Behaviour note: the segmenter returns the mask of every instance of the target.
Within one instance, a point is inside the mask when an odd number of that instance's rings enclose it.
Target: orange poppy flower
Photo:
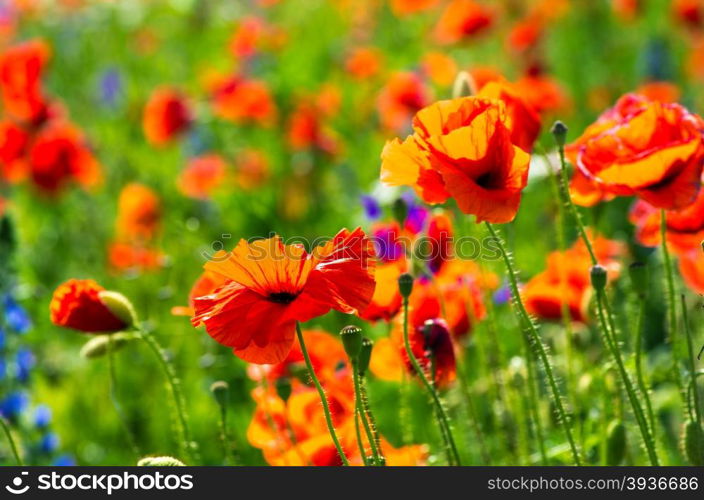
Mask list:
[[[368,79],[378,74],[383,63],[383,55],[379,49],[374,47],[357,47],[352,50],[345,62],[345,68],[348,73],[358,80]]]
[[[430,102],[430,91],[421,78],[416,73],[408,72],[394,72],[380,92],[377,101],[378,112],[382,127],[388,130],[399,132],[407,129],[409,121],[414,114]]]
[[[251,190],[259,187],[266,183],[270,176],[269,166],[269,162],[265,153],[261,151],[253,149],[247,149],[240,152],[235,159],[235,167],[236,165],[235,178],[236,182],[242,189]]]
[[[700,0],[673,0],[672,7],[676,18],[685,25],[694,28],[701,27],[704,17],[704,6]]]
[[[423,70],[431,81],[438,85],[444,86],[448,86],[452,84],[457,76],[458,70],[457,64],[453,58],[441,52],[432,51],[425,54],[420,62]]]
[[[704,158],[704,142],[702,138],[704,123],[701,118],[677,104],[649,101],[642,96],[626,95],[620,99],[614,107],[606,112],[571,145],[568,150],[581,174],[594,184],[601,192],[619,196],[637,196],[659,208],[680,209],[693,202],[699,190]]]
[[[0,122],[0,179],[10,182],[16,182],[26,177],[27,171],[27,164],[25,156],[30,139],[30,134],[10,120],[4,120]]]
[[[206,270],[220,274],[228,279],[226,284],[211,294],[195,299],[196,314],[192,320],[194,326],[205,325],[207,332],[218,342],[232,348],[235,355],[253,363],[279,363],[287,356],[293,343],[296,321],[304,322],[326,313],[331,309],[347,313],[357,313],[367,306],[373,295],[375,284],[374,279],[373,250],[365,234],[359,228],[354,231],[342,230],[329,242],[309,253],[300,244],[284,245],[279,237],[251,242],[241,241],[229,255],[222,253],[204,266]]]
[[[511,132],[511,138],[512,142],[524,150],[528,152],[532,151],[533,146],[540,133],[541,125],[540,115],[522,96],[518,87],[506,81],[489,82],[481,88],[478,94],[479,97],[485,97],[503,101],[506,106],[507,116],[507,125]]]
[[[258,80],[251,80],[236,76],[228,77],[215,77],[209,84],[212,100],[213,112],[220,118],[238,123],[251,122],[265,126],[273,125],[277,115],[276,106],[266,83]]]
[[[392,12],[397,16],[403,16],[427,10],[435,6],[438,2],[438,0],[391,0],[390,5]]]
[[[506,78],[501,73],[498,69],[490,66],[475,66],[469,71],[477,87],[477,90],[481,90],[486,85],[490,82],[507,82]]]
[[[642,85],[636,89],[635,94],[641,95],[652,101],[658,101],[664,103],[675,103],[679,101],[681,96],[681,91],[678,86],[673,83],[664,81],[653,81]]]
[[[434,34],[435,38],[439,43],[446,44],[451,44],[456,43],[462,40],[479,34],[489,28],[494,23],[494,12],[484,5],[472,0],[451,0],[444,10],[438,22],[435,27]]]
[[[267,27],[265,23],[261,18],[253,16],[248,16],[240,20],[236,29],[229,41],[229,50],[236,58],[248,58],[253,56],[258,49],[263,37],[267,31]]]
[[[440,272],[445,264],[452,257],[453,229],[452,221],[447,213],[442,212],[438,213],[433,213],[429,219],[426,239],[429,245],[429,252],[425,255],[428,267],[430,271],[436,274]]]
[[[0,94],[2,98],[5,112],[18,120],[30,123],[36,123],[42,120],[45,114],[47,103],[43,92],[41,79],[44,68],[49,59],[50,50],[47,44],[41,40],[32,40],[7,48],[0,56]]]
[[[692,204],[680,210],[666,211],[666,239],[670,248],[676,253],[685,253],[696,248],[704,241],[704,190],[700,190],[698,197]],[[629,219],[636,227],[636,237],[643,246],[655,247],[661,244],[661,211],[643,200],[637,200],[631,209]]]
[[[188,129],[192,120],[191,114],[185,98],[181,93],[173,89],[162,87],[156,89],[149,98],[145,107],[142,124],[146,138],[152,145],[161,146],[167,144],[172,141]]]
[[[640,0],[612,0],[611,5],[612,5],[612,9],[617,16],[626,21],[631,21],[635,19],[640,9]]]
[[[92,280],[83,280],[71,279],[58,287],[54,293],[50,305],[50,319],[54,325],[77,330],[87,333],[110,333],[123,330],[130,325],[110,310],[102,300],[100,295],[105,289]]]
[[[530,155],[513,143],[505,105],[500,101],[478,97],[466,97],[436,103],[418,112],[413,121],[414,134],[402,142],[397,139],[387,143],[382,153],[381,181],[389,185],[411,185],[425,203],[442,203],[452,196],[464,213],[475,215],[478,222],[485,221],[500,223],[509,222],[515,217],[527,179]]]
[[[179,190],[185,195],[191,198],[204,200],[209,198],[213,192],[223,183],[227,174],[228,165],[224,159],[219,154],[212,153],[206,154],[190,159],[186,167],[179,176],[177,183]]]
[[[193,285],[189,293],[188,300],[188,306],[176,306],[172,308],[171,313],[176,316],[195,316],[195,298],[202,296],[209,295],[226,283],[227,279],[222,275],[208,271],[204,271],[198,278]]]
[[[528,311],[538,317],[547,320],[560,320],[562,316],[562,308],[565,303],[571,321],[588,322],[587,312],[592,290],[590,276],[591,260],[582,240],[578,240],[572,247],[564,252],[552,252],[547,258],[547,269],[535,276],[523,287],[521,294]],[[615,259],[623,253],[623,247],[620,243],[602,238],[595,238],[593,244],[595,253],[600,264],[606,267],[610,280],[616,279],[620,272],[620,265]]]
[[[34,184],[43,191],[50,194],[55,194],[70,181],[74,181],[85,188],[89,188],[98,184],[102,178],[100,166],[93,154],[87,146],[81,132],[71,124],[64,122],[54,121],[41,129],[35,136],[28,150],[27,155],[30,176]]]
[[[148,241],[152,239],[159,228],[161,217],[161,203],[159,197],[151,188],[139,183],[130,183],[123,188],[118,199],[118,213],[116,229],[117,235],[120,240],[133,242],[138,241]]]
[[[400,275],[407,271],[407,263],[405,258],[390,262],[382,262],[377,264],[375,272],[376,287],[369,305],[361,312],[360,317],[368,321],[390,321],[400,310],[402,303],[402,299],[398,287],[398,279]]]
[[[701,248],[696,248],[679,256],[679,269],[685,283],[690,288],[697,293],[704,294],[704,257]]]
[[[544,27],[542,20],[534,16],[529,16],[515,23],[508,34],[507,44],[513,51],[521,53],[535,48],[538,44],[543,35]]]

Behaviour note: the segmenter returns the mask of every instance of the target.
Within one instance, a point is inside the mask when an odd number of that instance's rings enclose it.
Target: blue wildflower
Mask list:
[[[508,285],[504,284],[494,292],[493,296],[493,300],[496,304],[501,305],[506,303],[511,300],[511,291]]]
[[[12,420],[17,418],[20,414],[24,412],[29,403],[29,398],[26,392],[22,391],[15,391],[4,398],[0,403],[0,415]]]
[[[51,409],[47,405],[41,404],[36,407],[34,411],[34,425],[39,428],[44,428],[48,427],[51,422],[52,416]]]
[[[59,445],[59,438],[55,433],[49,432],[44,435],[40,440],[39,444],[39,448],[43,453],[50,454],[57,450]]]
[[[9,328],[14,331],[22,334],[27,332],[31,327],[31,322],[29,317],[22,307],[8,294],[6,294],[3,299],[3,304],[5,320],[6,323]]]
[[[36,358],[30,349],[26,348],[20,348],[16,354],[16,376],[20,382],[25,382],[28,380],[31,369],[36,365]]]
[[[114,106],[122,91],[123,84],[122,83],[122,76],[116,68],[112,68],[105,70],[101,76],[99,84],[99,92],[100,100],[106,105],[110,107]]]
[[[373,196],[367,195],[361,195],[361,202],[364,209],[365,215],[369,220],[374,220],[378,219],[381,215],[381,208],[377,200]]]
[[[65,454],[60,456],[55,459],[52,465],[57,466],[75,466],[76,462],[74,458],[67,454]]]

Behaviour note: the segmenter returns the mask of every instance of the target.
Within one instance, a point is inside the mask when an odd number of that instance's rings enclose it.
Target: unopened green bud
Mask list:
[[[406,203],[403,198],[399,198],[394,201],[392,208],[392,213],[395,219],[399,224],[403,226],[407,217],[408,213],[408,207]]]
[[[223,408],[227,406],[229,393],[229,386],[227,382],[223,381],[216,381],[210,385],[210,390],[219,406]]]
[[[364,375],[368,369],[372,353],[373,345],[373,341],[370,339],[365,337],[362,340],[360,352],[359,351],[357,362],[358,373],[361,375]]]
[[[413,288],[413,284],[414,280],[413,276],[407,273],[404,273],[399,277],[398,282],[400,294],[405,298],[408,298],[411,294]]]
[[[551,131],[554,137],[556,142],[560,147],[564,146],[566,141],[566,137],[568,130],[567,126],[561,121],[557,120],[553,125]]]
[[[277,379],[275,384],[275,388],[278,395],[282,400],[286,402],[289,398],[292,392],[292,385],[290,380],[286,377],[282,377]]]
[[[80,351],[80,356],[87,359],[93,359],[101,357],[108,353],[110,349],[114,352],[122,348],[131,340],[135,338],[135,336],[129,333],[119,332],[114,334],[101,335],[93,337],[84,344]]]
[[[185,466],[185,464],[179,460],[173,457],[167,456],[161,456],[157,457],[145,457],[139,460],[137,464],[139,466],[166,467],[175,466]]]
[[[590,271],[591,283],[594,289],[600,291],[604,290],[606,286],[607,280],[607,269],[598,264],[591,267]]]
[[[119,292],[105,290],[100,292],[99,293],[99,298],[103,303],[112,313],[126,324],[126,328],[134,326],[137,322],[136,314],[133,306],[129,299]]]
[[[699,424],[690,419],[685,422],[682,430],[681,443],[683,453],[691,464],[695,466],[704,466],[704,432]]]
[[[606,458],[606,465],[613,466],[619,465],[623,461],[626,450],[626,430],[621,420],[613,420],[609,425],[607,429]]]
[[[340,334],[345,351],[352,362],[356,362],[362,346],[362,331],[359,327],[352,325],[343,328],[340,332]]]

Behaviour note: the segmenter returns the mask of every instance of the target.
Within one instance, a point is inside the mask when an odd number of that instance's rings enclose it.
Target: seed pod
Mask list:
[[[556,141],[559,146],[564,146],[566,141],[566,137],[568,130],[567,126],[561,121],[557,120],[553,125],[551,129],[551,133],[552,133]]]
[[[210,390],[219,406],[223,408],[227,406],[229,391],[229,385],[224,381],[216,381],[210,385]]]
[[[408,206],[403,198],[399,198],[394,201],[392,208],[392,212],[394,217],[399,224],[399,225],[403,226],[407,217],[408,213]]]
[[[292,385],[290,380],[286,377],[282,377],[277,379],[275,384],[275,388],[278,395],[285,403],[289,398],[292,392]]]
[[[340,332],[341,339],[346,353],[351,361],[356,362],[362,346],[362,331],[359,327],[352,325],[343,328]]]
[[[160,456],[156,457],[145,457],[139,460],[137,464],[139,466],[166,467],[175,466],[185,466],[185,464],[179,460],[173,457],[167,456]]]
[[[704,432],[701,427],[695,421],[688,419],[683,426],[681,440],[682,451],[692,465],[697,466],[704,466]]]
[[[103,356],[107,354],[111,343],[111,347],[114,352],[122,348],[130,341],[135,338],[133,334],[119,332],[113,334],[96,336],[87,341],[80,350],[80,356],[87,359],[95,359]]]
[[[619,465],[623,461],[626,450],[626,430],[621,420],[613,420],[609,425],[607,429],[606,458],[606,465],[613,466]]]
[[[407,273],[404,273],[399,277],[398,282],[400,294],[405,298],[408,298],[411,294],[413,288],[413,284],[414,280],[413,276]]]
[[[591,283],[594,289],[599,291],[603,290],[606,286],[607,280],[607,273],[606,268],[598,264],[594,266],[593,265],[590,271]]]

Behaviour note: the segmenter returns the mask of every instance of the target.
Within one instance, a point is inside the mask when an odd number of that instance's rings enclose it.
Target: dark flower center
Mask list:
[[[275,303],[284,304],[289,304],[295,300],[297,296],[297,294],[286,292],[277,292],[275,293],[270,293],[268,296],[268,300]]]

